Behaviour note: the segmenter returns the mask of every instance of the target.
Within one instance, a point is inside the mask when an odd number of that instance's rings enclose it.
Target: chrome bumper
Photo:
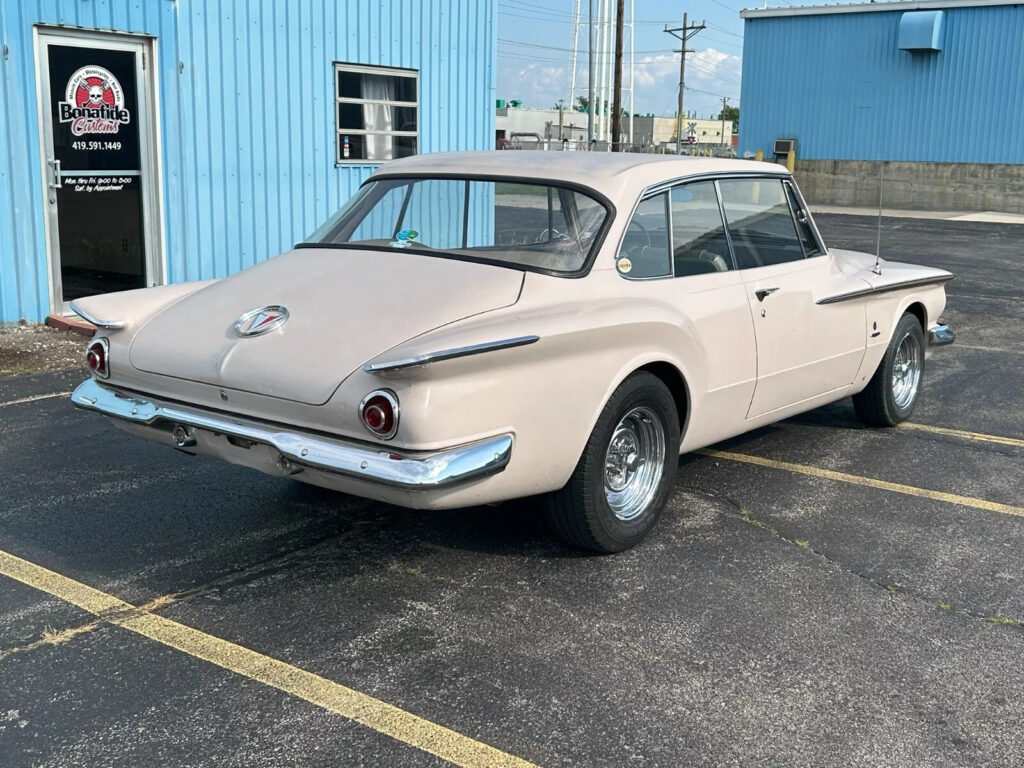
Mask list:
[[[952,328],[945,324],[939,324],[928,330],[928,340],[929,346],[942,346],[954,343],[956,337]]]
[[[138,425],[149,426],[174,434],[177,427],[186,428],[176,434],[179,445],[187,446],[193,429],[270,446],[281,454],[281,470],[287,473],[310,468],[390,487],[408,490],[434,490],[452,486],[503,471],[510,459],[513,437],[506,434],[436,452],[403,454],[353,442],[284,429],[275,425],[224,415],[216,412],[143,398],[131,393],[118,392],[90,379],[79,385],[70,398],[75,406]]]

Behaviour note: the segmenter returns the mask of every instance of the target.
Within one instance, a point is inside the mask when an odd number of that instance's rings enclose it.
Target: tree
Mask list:
[[[581,95],[577,97],[579,111],[585,112],[588,111],[589,105],[589,101],[588,97]]]
[[[720,112],[718,118],[720,120],[731,120],[733,123],[733,130],[738,132],[740,111],[738,106],[726,105]]]

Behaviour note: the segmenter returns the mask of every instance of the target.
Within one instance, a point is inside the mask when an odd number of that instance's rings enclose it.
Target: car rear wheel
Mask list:
[[[853,397],[854,408],[859,418],[868,426],[894,426],[910,417],[916,403],[925,368],[925,339],[923,330],[918,318],[906,312],[897,325],[887,350],[875,373],[865,389]]]
[[[617,552],[634,546],[653,528],[673,487],[677,468],[680,431],[678,413],[672,396],[665,384],[652,373],[641,371],[630,376],[617,388],[601,413],[572,476],[566,486],[548,497],[548,521],[561,538],[572,545],[604,553]]]

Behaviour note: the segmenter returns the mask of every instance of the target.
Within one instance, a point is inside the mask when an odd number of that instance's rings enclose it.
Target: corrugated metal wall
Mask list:
[[[961,163],[1024,163],[1024,145],[1019,136],[1024,120],[1024,5],[945,8],[943,51],[936,53],[910,52],[897,49],[897,34],[902,11],[839,13],[818,15],[748,18],[745,23],[741,97],[742,111],[740,151],[771,150],[775,138],[798,138],[797,156],[806,159],[923,161]]]
[[[281,252],[305,236],[341,204],[376,167],[372,164],[335,164],[334,61],[417,69],[420,74],[419,152],[493,148],[495,80],[495,0],[134,0],[1,0],[0,35],[11,53],[0,61],[5,109],[0,116],[0,322],[42,319],[50,310],[43,219],[32,31],[33,23],[62,24],[150,35],[157,37],[167,278],[171,282],[223,276]]]

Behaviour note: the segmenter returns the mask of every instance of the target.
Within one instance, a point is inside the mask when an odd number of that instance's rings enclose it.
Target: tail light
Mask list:
[[[393,391],[384,389],[374,391],[365,396],[359,405],[359,414],[364,427],[375,436],[385,439],[389,439],[397,433],[399,418],[399,400]]]
[[[93,340],[89,343],[86,353],[86,364],[92,374],[99,378],[105,379],[109,377],[108,346],[106,339],[102,338]]]

